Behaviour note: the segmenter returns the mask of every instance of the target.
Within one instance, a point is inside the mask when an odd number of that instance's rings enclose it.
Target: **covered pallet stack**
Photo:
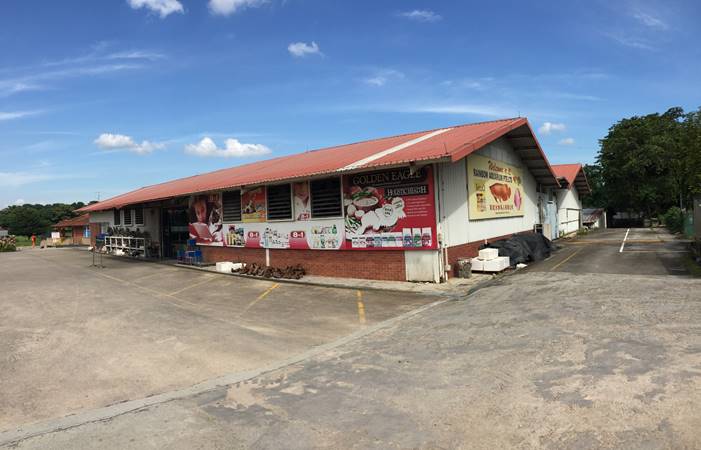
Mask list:
[[[501,272],[510,266],[510,258],[506,256],[499,256],[499,250],[495,248],[486,248],[479,251],[478,257],[472,259],[471,262],[472,270],[480,272]]]

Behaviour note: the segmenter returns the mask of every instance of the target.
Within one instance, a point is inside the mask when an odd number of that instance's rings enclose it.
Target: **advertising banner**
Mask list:
[[[241,200],[242,208],[242,221],[245,223],[253,223],[264,222],[266,219],[266,194],[265,187],[262,186],[242,191],[242,196]]]
[[[344,248],[363,250],[390,249],[421,250],[437,248],[435,202],[432,167],[427,166],[419,168],[395,168],[382,171],[344,176],[345,242]]]
[[[189,225],[188,227],[190,239],[195,239],[198,245],[211,245],[220,246],[224,245],[224,237],[222,219],[222,202],[221,193],[215,194],[204,194],[191,196],[189,200]]]
[[[524,216],[523,208],[524,194],[522,173],[521,169],[497,160],[478,155],[471,155],[466,160],[467,165],[469,218],[473,220],[503,217]]]
[[[309,183],[305,181],[303,182],[297,182],[292,184],[293,196],[294,204],[293,204],[295,220],[300,221],[311,220],[311,209],[310,196]]]
[[[315,221],[232,224],[225,225],[226,233],[225,246],[234,247],[284,249],[312,249],[327,250],[340,249],[343,243],[343,219],[328,219]]]

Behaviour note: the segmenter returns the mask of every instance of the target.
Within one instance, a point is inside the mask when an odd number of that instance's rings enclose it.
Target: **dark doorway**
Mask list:
[[[162,211],[163,237],[163,258],[175,258],[177,255],[177,250],[186,245],[189,237],[188,224],[189,226],[189,220],[187,208],[177,207],[179,208],[164,208]]]

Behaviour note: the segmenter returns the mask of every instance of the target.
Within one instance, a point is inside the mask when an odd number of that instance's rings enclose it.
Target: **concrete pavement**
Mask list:
[[[18,448],[289,448],[701,448],[701,414],[696,406],[701,402],[701,280],[672,273],[683,254],[665,252],[666,263],[653,251],[630,258],[620,251],[620,231],[614,231],[609,243],[571,243],[549,260],[500,279],[464,299],[442,303],[384,324],[378,323],[371,333],[344,340],[300,361],[246,379],[169,401],[152,403],[139,410],[8,443]],[[586,251],[602,258],[598,263],[578,261]],[[651,240],[645,231],[636,241]]]

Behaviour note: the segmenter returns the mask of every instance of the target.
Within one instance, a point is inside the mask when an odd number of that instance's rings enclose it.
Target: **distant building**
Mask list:
[[[606,215],[605,209],[601,208],[586,208],[582,210],[582,224],[586,227],[592,229],[607,228]]]
[[[61,235],[58,241],[53,243],[56,245],[90,245],[91,240],[90,225],[90,214],[84,214],[77,217],[63,220],[52,226],[53,229]]]
[[[0,237],[8,236],[9,234],[9,233],[8,229],[4,228],[5,227],[0,227]]]
[[[582,206],[581,197],[590,193],[590,188],[581,164],[564,164],[560,165],[553,165],[552,168],[556,175],[561,188],[556,191],[558,218],[559,221],[558,228],[560,236],[565,236],[575,232],[582,227]]]

